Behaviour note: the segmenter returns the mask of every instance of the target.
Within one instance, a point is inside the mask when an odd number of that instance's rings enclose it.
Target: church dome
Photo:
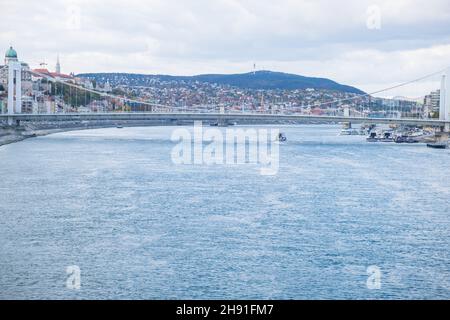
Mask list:
[[[6,51],[5,58],[17,58],[17,53],[13,48],[12,46]]]

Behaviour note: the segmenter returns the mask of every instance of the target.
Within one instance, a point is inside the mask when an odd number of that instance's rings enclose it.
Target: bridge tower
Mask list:
[[[440,94],[439,116],[440,121],[441,120],[444,120],[445,116],[445,100],[446,96],[445,93],[446,79],[446,75],[442,75],[441,81]]]
[[[11,47],[5,54],[5,63],[8,67],[8,104],[7,108],[8,110],[8,114],[21,113],[22,109],[22,95],[21,88],[22,68],[21,64],[18,60],[16,51]]]
[[[8,115],[12,115],[16,113],[22,113],[22,92],[21,88],[22,72],[22,68],[21,64],[18,60],[17,53],[11,46],[5,54],[5,63],[8,67],[8,96],[7,111]],[[12,118],[8,119],[8,124],[12,125]]]
[[[448,69],[447,69],[441,80],[440,99],[440,120],[445,121],[450,121],[450,78],[448,73]],[[444,132],[450,132],[450,125],[446,123],[444,130]]]

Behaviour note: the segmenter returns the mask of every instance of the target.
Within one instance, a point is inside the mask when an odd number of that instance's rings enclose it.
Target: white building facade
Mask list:
[[[31,75],[31,71],[27,63],[20,62],[18,59],[17,53],[11,46],[5,53],[4,65],[0,67],[0,84],[6,91],[7,95],[7,99],[3,104],[3,108],[0,112],[11,114],[16,113],[22,113],[23,109],[23,95],[32,96],[33,88]],[[26,103],[27,107],[28,111],[28,103]]]

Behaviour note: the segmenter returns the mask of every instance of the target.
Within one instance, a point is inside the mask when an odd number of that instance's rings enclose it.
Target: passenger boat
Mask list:
[[[360,133],[357,129],[349,128],[344,128],[346,129],[342,129],[340,133],[341,136],[347,136],[356,135],[360,135]]]
[[[419,143],[419,141],[417,139],[410,136],[404,135],[400,135],[402,136],[397,136],[395,139],[395,143],[400,143],[398,144],[405,143],[411,144],[415,143]]]

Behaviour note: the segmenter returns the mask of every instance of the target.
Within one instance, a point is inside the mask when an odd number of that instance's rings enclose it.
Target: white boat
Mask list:
[[[360,135],[360,133],[357,129],[349,128],[345,128],[341,130],[340,135],[343,136],[347,136]]]

